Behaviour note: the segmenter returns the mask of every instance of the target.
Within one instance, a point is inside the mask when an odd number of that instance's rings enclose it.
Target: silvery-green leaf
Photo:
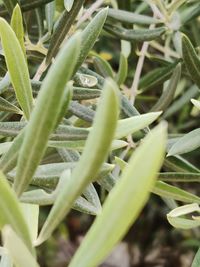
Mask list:
[[[96,219],[69,265],[71,267],[87,267],[98,266],[102,261],[110,252],[114,246],[125,234],[132,223],[136,220],[149,197],[149,193],[154,184],[157,173],[161,166],[164,157],[164,153],[166,137],[166,128],[160,125],[157,129],[153,130],[151,134],[145,139],[141,147],[134,153],[125,169],[123,170],[120,181],[116,185],[110,193],[104,204],[101,214]],[[150,149],[154,143],[154,154],[149,157]],[[100,229],[104,228],[104,231],[99,236]],[[138,182],[138,176],[139,175],[140,179]],[[140,165],[142,161],[144,165]],[[87,258],[83,256],[87,254]]]
[[[12,190],[5,177],[1,172],[0,175],[0,211],[1,209],[0,216],[0,226],[1,230],[5,225],[11,225],[12,227],[18,234],[23,240],[31,252],[33,252],[33,249],[29,230],[20,205],[18,200],[13,190]]]
[[[17,174],[14,183],[14,188],[19,196],[27,187],[33,176],[35,171],[41,160],[45,152],[48,140],[49,137],[56,125],[59,114],[62,107],[64,90],[67,83],[71,77],[76,63],[80,47],[80,34],[77,34],[68,41],[62,49],[48,73],[44,81],[40,92],[38,96],[36,104],[30,120],[26,128],[24,139],[20,151],[17,167]]]
[[[9,252],[10,258],[11,256],[13,263],[14,261],[15,266],[25,267],[29,266],[30,267],[39,267],[39,265],[36,261],[33,255],[31,254],[23,240],[20,238],[10,226],[6,225],[3,230],[2,233],[4,246]]]
[[[190,132],[179,139],[170,149],[168,153],[168,156],[178,155],[182,154],[187,153],[196,149],[199,147],[200,147],[200,128],[199,128]]]
[[[9,73],[13,87],[14,87],[17,99],[23,111],[26,118],[29,119],[33,104],[32,92],[27,63],[22,49],[20,44],[13,30],[5,20],[1,18],[0,21],[0,31],[1,41],[5,56],[6,63]]]
[[[200,89],[200,60],[191,42],[187,36],[183,34],[182,39],[182,53],[184,62],[186,66],[188,72],[191,78],[196,84]]]
[[[57,199],[42,229],[38,238],[37,244],[40,244],[49,237],[58,224],[70,210],[72,204],[82,192],[87,185],[96,177],[102,164],[107,156],[109,151],[109,148],[113,139],[117,123],[119,108],[119,103],[118,92],[115,83],[110,79],[106,81],[104,89],[101,97],[101,101],[98,105],[98,107],[93,125],[93,128],[89,135],[85,148],[77,166],[72,172],[72,176]],[[112,108],[112,113],[111,110],[111,106]]]

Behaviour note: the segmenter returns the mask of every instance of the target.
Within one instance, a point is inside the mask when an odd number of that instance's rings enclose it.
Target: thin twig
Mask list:
[[[149,45],[149,42],[144,42],[142,46],[141,51],[138,53],[140,54],[136,68],[136,70],[134,76],[133,82],[130,91],[130,100],[131,104],[134,104],[135,98],[137,94],[138,87],[140,78],[142,71],[145,58]],[[156,26],[153,24],[151,24],[149,28],[150,29],[152,29]]]
[[[85,21],[89,18],[90,18],[93,13],[104,3],[104,0],[98,0],[94,3],[93,3],[89,9],[88,8],[82,17],[81,17],[77,23],[77,27],[78,27]]]
[[[33,80],[38,81],[39,81],[43,73],[47,68],[46,62],[46,58],[45,57],[38,69],[34,77],[33,76]]]

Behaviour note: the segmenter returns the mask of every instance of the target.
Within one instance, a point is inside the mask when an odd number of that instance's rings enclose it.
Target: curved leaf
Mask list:
[[[26,118],[29,119],[33,104],[32,92],[28,69],[24,54],[19,42],[14,32],[7,22],[4,19],[0,18],[0,32],[1,40],[3,48],[5,54],[5,58],[7,66],[10,76],[13,87],[14,87],[17,99],[23,111]]]
[[[166,129],[160,126],[147,136],[143,143],[133,155],[123,172],[120,180],[111,192],[104,204],[102,212],[96,219],[94,223],[85,238],[71,262],[69,266],[72,267],[89,267],[98,266],[101,262],[109,253],[113,247],[124,235],[132,223],[136,220],[149,197],[149,193],[155,182],[156,175],[161,166],[164,157],[164,153],[166,138]],[[154,154],[149,157],[150,149],[155,143]],[[138,176],[140,177],[138,182]]]
[[[118,94],[116,86],[111,80],[107,80],[103,92],[101,99],[95,118],[92,131],[90,133],[84,150],[79,162],[77,166],[72,173],[72,176],[69,180],[64,189],[57,199],[42,229],[38,238],[37,244],[40,244],[48,238],[59,223],[69,211],[73,202],[82,192],[87,185],[96,177],[101,166],[108,154],[111,143],[113,139],[117,123],[119,104]],[[112,106],[112,112],[110,111]]]
[[[64,91],[66,84],[71,77],[76,63],[80,46],[80,35],[78,34],[73,37],[63,48],[60,52],[54,64],[48,73],[38,96],[36,105],[32,114],[30,121],[27,125],[24,138],[18,159],[17,170],[17,174],[14,183],[14,188],[19,196],[27,187],[33,176],[35,171],[43,156],[47,145],[48,139],[51,133],[56,125],[58,117],[60,114],[60,109],[62,108]]]

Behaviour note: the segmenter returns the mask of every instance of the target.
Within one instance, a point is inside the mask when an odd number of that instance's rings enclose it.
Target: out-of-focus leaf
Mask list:
[[[9,102],[5,99],[1,97],[0,98],[0,109],[1,111],[5,111],[18,114],[22,115],[23,114],[21,110],[17,107],[11,103]]]
[[[79,140],[81,141],[49,141],[48,144],[49,147],[62,148],[66,148],[66,149],[82,151],[84,149],[85,143],[87,141],[83,140]],[[110,151],[115,150],[121,148],[122,148],[128,145],[128,143],[122,140],[114,140],[112,143]]]
[[[117,89],[115,84],[111,80],[107,80],[102,94],[101,101],[98,106],[98,108],[93,125],[93,129],[90,133],[84,150],[79,162],[77,166],[72,173],[72,177],[65,186],[64,189],[57,199],[42,229],[38,238],[37,244],[41,244],[45,240],[46,240],[64,217],[69,211],[73,202],[82,192],[87,185],[96,177],[101,166],[108,154],[111,143],[113,138],[117,123],[119,108],[119,101]],[[112,106],[112,113],[111,111]]]
[[[199,147],[200,147],[200,128],[199,128],[190,132],[179,139],[170,149],[168,153],[168,156],[178,155],[182,154],[187,153],[196,149]]]
[[[200,14],[200,7],[198,3],[195,4],[190,6],[189,6],[181,11],[180,14],[180,16],[182,24],[183,25],[187,23],[196,17]]]
[[[17,99],[23,111],[26,118],[29,119],[33,104],[32,92],[27,64],[25,59],[23,51],[17,38],[13,30],[5,20],[1,18],[0,21],[0,31],[1,41],[5,55],[5,58],[7,66],[13,87],[14,87]]]
[[[26,128],[25,134],[18,160],[16,177],[14,183],[14,189],[19,196],[26,188],[31,180],[33,175],[45,152],[48,140],[49,137],[56,124],[62,105],[64,91],[66,84],[71,77],[74,67],[76,63],[80,46],[80,34],[77,34],[69,40],[60,52],[54,64],[49,71],[44,81],[40,92],[37,99],[37,103],[32,114],[31,119]]]
[[[4,246],[9,252],[10,257],[11,255],[12,260],[16,266],[25,267],[29,266],[30,267],[39,267],[39,265],[36,261],[34,257],[27,248],[27,247],[25,244],[24,240],[21,239],[10,226],[6,225],[3,230],[2,233]]]
[[[11,146],[12,144],[12,142],[3,142],[5,143],[0,143],[0,155],[1,155],[7,152]]]
[[[192,216],[190,219],[182,217],[181,216],[187,215],[191,213],[197,212],[200,213],[200,209],[198,204],[194,203],[194,204],[185,205],[174,209],[170,212],[167,215],[168,222],[174,227],[176,228],[183,229],[191,229],[200,226],[200,220],[196,219],[197,217]]]
[[[191,99],[191,101],[196,108],[200,110],[200,101],[193,99]]]
[[[120,180],[111,192],[106,201],[103,207],[102,213],[99,215],[89,231],[69,266],[71,267],[80,266],[80,261],[82,267],[90,267],[99,265],[103,259],[107,256],[113,247],[123,236],[131,225],[138,217],[148,198],[149,193],[155,182],[156,175],[161,166],[164,157],[164,153],[166,137],[166,128],[160,125],[157,129],[153,130],[151,134],[144,140],[143,144],[132,156],[127,166],[122,173],[121,179]],[[148,156],[150,152],[150,147],[155,143],[154,155]],[[104,230],[99,236],[99,232],[102,226]],[[140,162],[146,163],[146,166],[142,166]],[[140,176],[140,180],[138,183],[138,174]],[[148,160],[144,160],[146,156]],[[87,257],[83,257],[83,255],[87,255]],[[109,216],[109,223],[108,220],[108,214]],[[95,243],[95,246],[91,245]]]
[[[15,194],[10,187],[6,179],[2,173],[0,173],[0,211],[1,209],[0,216],[0,226],[1,230],[7,224],[12,226],[12,227],[18,234],[23,240],[31,252],[33,252],[33,249],[30,235],[28,227],[23,214],[22,210]]]
[[[16,0],[3,0],[3,2],[10,14],[12,14],[14,7],[17,5],[18,1]]]
[[[192,263],[192,266],[190,267],[199,267],[200,265],[200,250],[199,248]]]
[[[53,28],[54,21],[55,9],[55,1],[48,3],[45,7],[45,13],[47,25],[48,32],[51,33]]]
[[[74,0],[64,0],[64,5],[67,11],[69,12],[71,10],[74,3]]]
[[[23,12],[25,12],[36,8],[46,4],[53,1],[54,0],[40,0],[28,1],[27,3],[27,0],[20,0],[20,6]],[[8,14],[7,8],[6,10],[1,4],[0,6],[0,16],[4,16]],[[3,0],[6,2],[7,2],[7,0]],[[16,4],[12,7],[14,8]]]
[[[21,147],[22,142],[24,137],[24,133],[22,132],[14,139],[13,143],[7,152],[1,157],[0,162],[0,168],[5,174],[11,170],[16,166],[17,158],[19,150]]]
[[[31,237],[33,243],[36,239],[38,234],[38,230],[39,214],[39,206],[37,205],[28,204],[24,204],[22,203],[21,205],[24,215],[26,221],[29,228],[29,230]]]

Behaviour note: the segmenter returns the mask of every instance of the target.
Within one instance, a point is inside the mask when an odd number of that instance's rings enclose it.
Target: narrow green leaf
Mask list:
[[[14,140],[12,145],[6,153],[1,157],[0,162],[0,168],[5,174],[11,170],[16,166],[17,158],[19,150],[21,147],[22,141],[23,143],[24,134],[22,131]]]
[[[172,104],[166,111],[163,115],[163,119],[164,117],[165,119],[172,115],[181,109],[185,105],[189,103],[191,99],[199,94],[199,90],[197,86],[195,85],[194,85],[188,89],[180,98],[172,103]]]
[[[113,247],[123,236],[127,231],[131,224],[136,220],[147,201],[149,196],[149,192],[153,186],[155,182],[156,175],[161,166],[164,157],[164,153],[166,137],[166,128],[162,125],[156,129],[144,140],[143,144],[133,155],[129,161],[129,163],[122,173],[121,179],[120,180],[111,192],[106,201],[103,207],[102,213],[98,216],[71,262],[69,266],[72,267],[89,267],[98,266],[102,261],[110,252]],[[155,143],[154,154],[149,157],[151,148]],[[100,229],[104,228],[104,231],[99,236]],[[141,180],[138,183],[138,174]],[[141,162],[146,165],[141,165]]]
[[[17,4],[13,11],[11,19],[11,26],[14,31],[19,42],[25,57],[26,59],[26,50],[24,42],[24,34],[23,19],[21,11],[20,6]]]
[[[21,239],[10,226],[5,226],[2,233],[3,238],[4,246],[8,251],[10,256],[11,256],[13,263],[14,261],[15,266],[25,267],[29,266],[30,267],[39,267],[39,264],[38,264],[33,256],[27,248],[24,242],[25,241]]]
[[[182,154],[187,153],[196,149],[199,147],[200,147],[200,128],[199,128],[190,132],[179,139],[170,149],[167,156],[179,155]]]
[[[152,24],[159,23],[159,20],[156,19],[152,17],[138,14],[137,13],[129,12],[124,10],[120,10],[109,8],[108,17],[109,18],[111,18],[117,21],[133,24],[148,24],[146,25]]]
[[[112,68],[108,62],[104,59],[101,57],[97,55],[96,54],[93,60],[93,63],[95,67],[95,68],[99,74],[106,78],[106,77],[110,77],[113,78],[113,72]]]
[[[192,263],[192,266],[190,267],[199,267],[200,265],[200,248],[199,248]]]
[[[182,202],[191,203],[195,202],[199,204],[200,204],[200,198],[197,196],[186,191],[176,187],[160,181],[158,181],[155,186],[152,192],[162,197],[171,198],[175,200],[182,201]]]
[[[14,183],[14,188],[18,196],[26,189],[34,174],[34,173],[42,158],[46,149],[48,139],[56,124],[59,116],[63,101],[62,96],[63,98],[64,91],[66,84],[71,77],[77,59],[80,46],[80,35],[78,34],[71,38],[66,44],[60,52],[54,64],[49,71],[44,81],[40,92],[37,99],[37,103],[32,114],[31,119],[27,125],[24,140],[19,155],[17,167],[17,174]]]
[[[82,39],[81,48],[78,61],[76,65],[76,67],[74,73],[77,71],[82,64],[86,58],[88,54],[94,45],[101,32],[103,26],[105,22],[108,12],[108,8],[104,8],[106,9],[101,10],[92,20],[82,32]]]
[[[119,109],[119,102],[116,85],[110,80],[107,80],[104,88],[100,103],[99,103],[92,130],[89,135],[84,151],[77,166],[72,173],[72,176],[69,182],[64,188],[64,189],[57,199],[42,229],[38,238],[37,244],[40,244],[48,238],[60,222],[69,211],[73,202],[82,192],[87,185],[96,177],[101,166],[108,154],[109,150],[114,134],[116,128]],[[109,111],[112,106],[112,112]]]
[[[34,242],[36,240],[38,233],[39,214],[39,206],[37,205],[28,204],[24,204],[22,203],[21,205],[24,215],[26,221],[29,228],[29,230],[31,237],[32,242]]]
[[[67,10],[64,11],[57,27],[52,36],[46,59],[46,64],[49,65],[53,57],[55,57],[60,47],[60,46],[65,38],[72,25],[75,20],[78,13],[84,2],[84,0],[76,0],[72,8],[69,13]]]
[[[115,138],[119,139],[133,133],[145,128],[147,126],[156,120],[161,114],[161,112],[151,112],[153,113],[149,113],[141,115],[136,116],[118,121],[117,129],[115,134]]]
[[[1,97],[0,98],[0,110],[3,111],[14,113],[22,115],[23,114],[21,110],[17,107],[11,103],[9,102],[5,99]]]
[[[39,165],[31,181],[31,184],[39,187],[43,187],[51,189],[55,189],[59,180],[59,178],[63,172],[63,171],[67,170],[71,170],[75,168],[77,164],[76,160],[75,162],[73,161],[74,162],[69,162],[53,163],[49,164]],[[115,165],[109,164],[103,164],[99,172],[99,176],[103,176],[107,174],[113,170],[114,166]],[[13,181],[15,176],[16,176],[16,169],[8,173],[8,178]]]
[[[51,140],[84,140],[86,139],[89,132],[89,130],[85,128],[75,127],[74,126],[60,125],[57,129],[50,137]],[[18,122],[0,122],[0,135],[5,136],[15,137],[16,136],[20,133],[21,130],[25,129],[25,127],[27,124],[26,122],[22,121]],[[57,120],[60,116],[60,112],[59,112]]]
[[[170,78],[170,74],[171,75],[173,71],[175,66],[174,64],[170,64],[169,66],[157,68],[156,69],[149,72],[144,76],[140,79],[139,85],[139,89],[143,91],[145,91],[152,88],[157,85],[161,84]]]
[[[119,68],[117,73],[115,79],[118,85],[120,85],[124,83],[127,77],[128,71],[128,65],[127,56],[126,58],[122,52],[120,55],[120,59]]]
[[[173,156],[165,159],[164,165],[168,168],[173,171],[180,172],[200,173],[200,171],[197,167],[192,164],[187,160],[180,156]]]
[[[187,36],[183,35],[182,38],[182,50],[183,60],[187,69],[188,73],[190,74],[190,78],[194,81],[199,88],[200,88],[200,60],[192,44],[188,38]]]
[[[132,41],[136,41],[140,42],[147,41],[151,41],[159,37],[163,34],[165,33],[166,29],[165,27],[160,27],[153,29],[144,29],[128,30],[122,27],[114,25],[108,24],[106,24],[103,28],[111,34],[123,40]]]
[[[91,109],[90,108],[73,101],[72,101],[69,107],[69,111],[73,113],[72,114],[76,115],[77,117],[89,122],[92,122],[95,114],[95,112]]]
[[[73,100],[83,100],[92,99],[100,97],[101,93],[102,92],[98,89],[92,89],[92,90],[90,89],[78,87],[73,87]]]
[[[151,111],[160,111],[160,110],[164,111],[170,104],[174,97],[174,95],[176,91],[181,74],[181,64],[179,63],[174,70],[174,71],[167,87],[163,92],[157,103],[152,107]]]
[[[182,172],[184,173],[176,172],[166,172],[164,173],[160,173],[159,175],[159,179],[166,182],[200,182],[200,173],[192,173]]]
[[[32,92],[27,64],[24,56],[23,51],[17,38],[14,32],[7,22],[4,19],[0,18],[0,32],[1,40],[3,48],[5,54],[5,58],[7,66],[13,87],[14,87],[17,99],[23,111],[26,118],[29,119],[33,104]]]
[[[20,199],[23,203],[30,203],[36,205],[45,206],[49,205],[53,205],[56,199],[60,193],[60,190],[59,193],[56,189],[54,192],[50,193],[48,193],[42,189],[36,189],[38,190],[33,190],[23,193]],[[83,197],[79,197],[74,203],[72,206],[72,210],[73,209],[80,211],[80,212],[92,215],[97,215],[100,211],[93,205]],[[65,181],[66,183],[66,178]]]
[[[23,240],[29,249],[33,252],[32,243],[31,244],[31,239],[28,227],[23,214],[22,210],[15,194],[10,187],[6,179],[2,173],[0,173],[0,211],[1,209],[0,216],[0,227],[1,229],[7,224],[11,225],[12,227],[18,234]]]
[[[66,149],[82,151],[84,149],[85,143],[87,141],[83,140],[79,140],[81,141],[49,141],[48,144],[49,147],[62,148],[66,148]],[[114,140],[111,145],[111,146],[110,150],[112,151],[117,149],[122,148],[128,145],[128,143],[122,140]],[[1,149],[1,145],[0,147]]]

